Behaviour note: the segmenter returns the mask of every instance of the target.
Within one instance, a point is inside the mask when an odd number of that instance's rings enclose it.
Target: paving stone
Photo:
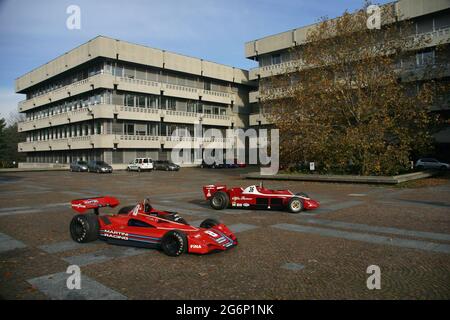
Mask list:
[[[27,282],[34,286],[40,291],[53,300],[126,300],[127,297],[116,291],[86,276],[81,271],[81,289],[75,289],[71,290],[67,288],[67,278],[72,275],[65,272],[48,275],[27,280]]]
[[[25,248],[26,246],[23,242],[16,240],[9,236],[3,233],[0,233],[0,253],[16,249]]]

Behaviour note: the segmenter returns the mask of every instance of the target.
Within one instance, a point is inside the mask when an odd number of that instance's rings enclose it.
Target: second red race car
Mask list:
[[[203,192],[205,197],[209,202],[212,208],[219,210],[230,207],[235,208],[272,209],[286,209],[292,213],[298,213],[304,210],[311,210],[319,207],[319,202],[310,198],[306,193],[294,193],[288,190],[274,190],[265,188],[261,186],[252,185],[245,188],[237,187],[229,188],[225,185],[208,185],[203,187]]]
[[[170,256],[178,256],[184,253],[191,253],[204,254],[227,250],[237,245],[237,237],[223,224],[214,219],[205,219],[198,228],[190,225],[175,212],[160,211],[152,208],[148,199],[134,206],[123,207],[117,214],[109,215],[99,215],[99,209],[103,207],[115,207],[120,204],[116,198],[106,196],[96,198],[80,199],[71,201],[72,208],[79,213],[72,220],[70,224],[70,233],[73,240],[80,243],[84,243],[101,239],[113,244],[162,249],[163,252]]]

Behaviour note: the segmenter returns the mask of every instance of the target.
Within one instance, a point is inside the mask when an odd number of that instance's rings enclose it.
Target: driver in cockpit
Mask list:
[[[153,209],[151,205],[150,200],[149,198],[146,198],[143,203],[144,211],[145,214],[152,214],[152,209]]]

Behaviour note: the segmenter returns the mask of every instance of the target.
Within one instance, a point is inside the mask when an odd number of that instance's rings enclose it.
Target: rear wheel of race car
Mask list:
[[[207,218],[209,219],[205,219],[200,225],[200,228],[210,228],[215,226],[221,223],[215,219]]]
[[[287,207],[290,213],[298,213],[302,211],[303,209],[303,200],[297,197],[292,197],[289,201]]]
[[[127,214],[132,210],[133,210],[135,206],[131,205],[132,206],[126,206],[121,208],[118,212],[118,214]]]
[[[161,241],[161,247],[163,251],[166,255],[175,257],[179,256],[187,251],[188,245],[187,237],[183,232],[176,230],[171,230],[164,235]]]
[[[227,193],[222,191],[218,191],[211,197],[210,202],[211,207],[217,210],[219,210],[227,208],[229,204],[229,197]]]
[[[81,214],[74,216],[70,224],[70,231],[72,239],[77,242],[81,243],[85,243],[97,240],[99,231],[99,224],[97,216],[92,213],[87,214]]]

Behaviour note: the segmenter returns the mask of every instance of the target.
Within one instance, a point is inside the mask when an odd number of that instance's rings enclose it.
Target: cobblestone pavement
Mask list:
[[[265,186],[271,188],[288,188],[295,192],[305,191],[321,202],[321,209],[296,215],[280,211],[224,210],[214,212],[203,198],[201,187],[206,184],[224,183],[230,186],[244,186],[258,182],[239,178],[247,169],[208,169],[184,168],[179,172],[160,172],[140,173],[116,172],[102,175],[85,173],[55,172],[0,173],[0,298],[9,299],[325,299],[450,299],[450,182],[439,186],[411,189],[362,185],[277,181],[265,182]],[[226,252],[204,256],[184,255],[178,258],[167,257],[160,251],[112,246],[100,241],[84,245],[74,243],[70,238],[68,227],[74,213],[68,204],[71,199],[110,194],[117,197],[123,205],[133,204],[149,195],[155,208],[176,211],[195,224],[208,217],[218,218],[236,232],[240,246]],[[82,275],[82,290],[70,290],[66,289],[67,267],[72,264],[80,265]],[[366,284],[369,275],[366,271],[371,264],[381,268],[381,290],[368,290]],[[103,214],[114,212],[106,209]]]

